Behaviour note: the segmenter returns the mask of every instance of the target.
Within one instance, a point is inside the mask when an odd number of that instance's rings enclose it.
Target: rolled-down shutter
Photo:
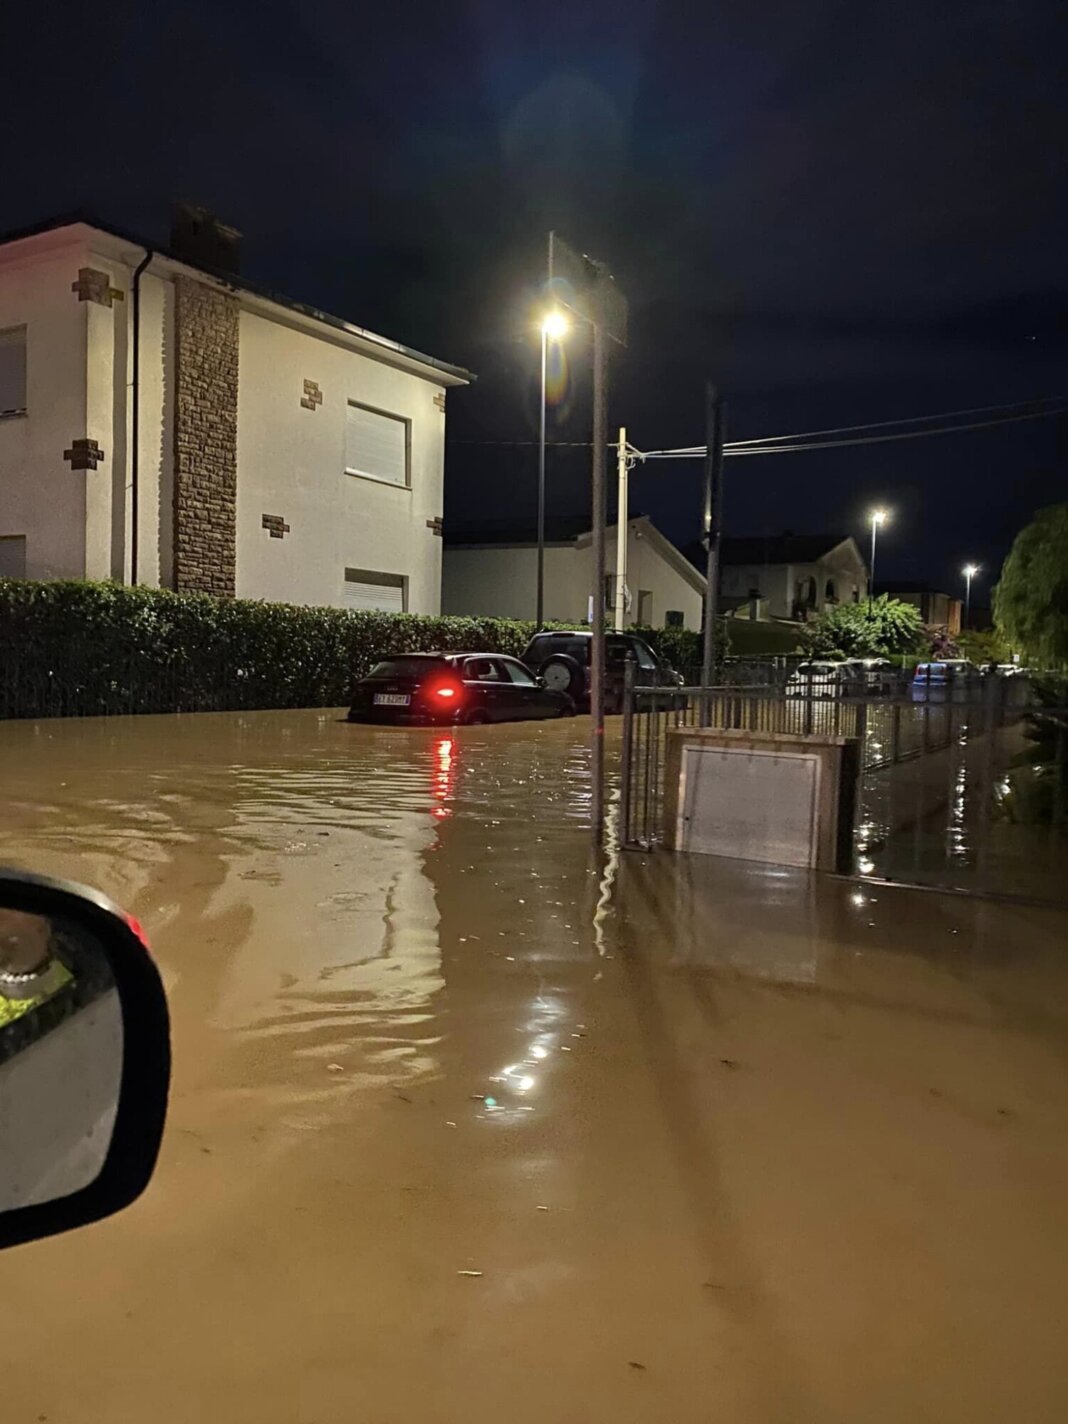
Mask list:
[[[357,610],[399,613],[404,612],[404,582],[402,577],[390,575],[374,575],[362,571],[346,570],[344,589],[344,601],[347,608]]]
[[[346,440],[346,469],[348,473],[366,476],[400,486],[408,485],[408,438],[407,421],[350,402],[347,409]]]

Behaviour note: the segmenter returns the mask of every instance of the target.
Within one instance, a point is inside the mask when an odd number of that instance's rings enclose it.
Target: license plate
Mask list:
[[[374,696],[374,704],[381,706],[394,706],[398,707],[410,705],[410,695],[406,694],[401,694],[379,693]]]

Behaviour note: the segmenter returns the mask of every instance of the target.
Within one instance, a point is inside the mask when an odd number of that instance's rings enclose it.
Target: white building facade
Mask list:
[[[531,619],[536,616],[537,545],[527,540],[490,539],[466,542],[462,533],[446,543],[441,610],[449,614]],[[644,516],[627,521],[627,587],[629,598],[627,625],[701,627],[705,579],[675,546]],[[544,617],[550,622],[583,623],[588,619],[592,572],[592,546],[589,532],[570,539],[547,541],[544,558]],[[606,538],[608,570],[616,567],[617,527],[610,526]],[[606,580],[605,607],[609,615],[614,605],[614,572]]]
[[[0,576],[104,579],[227,596],[434,614],[440,611],[445,392],[470,380],[467,373],[315,310],[261,293],[235,275],[197,265],[87,222],[71,222],[13,238],[0,246]]]
[[[759,602],[772,619],[802,621],[838,604],[863,600],[867,591],[868,569],[853,537],[785,534],[779,536],[727,538],[722,541],[720,591],[726,603]]]

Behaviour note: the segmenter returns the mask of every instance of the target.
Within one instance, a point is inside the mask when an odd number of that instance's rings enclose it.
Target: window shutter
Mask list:
[[[407,422],[400,418],[378,412],[350,402],[347,408],[346,439],[346,472],[367,476],[403,487],[408,485],[408,452]]]

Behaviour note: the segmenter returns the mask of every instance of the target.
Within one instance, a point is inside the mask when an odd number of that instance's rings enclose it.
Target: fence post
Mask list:
[[[1064,818],[1064,792],[1066,743],[1064,714],[1055,714],[1057,718],[1057,729],[1052,770],[1053,780],[1051,823],[1053,827],[1059,826]]]
[[[896,699],[892,706],[891,735],[891,764],[897,764],[900,758],[900,735],[901,705]]]
[[[634,729],[634,707],[635,661],[632,653],[625,657],[622,718],[621,783],[620,816],[620,844],[625,845],[631,844],[632,768],[633,764],[632,741]]]

